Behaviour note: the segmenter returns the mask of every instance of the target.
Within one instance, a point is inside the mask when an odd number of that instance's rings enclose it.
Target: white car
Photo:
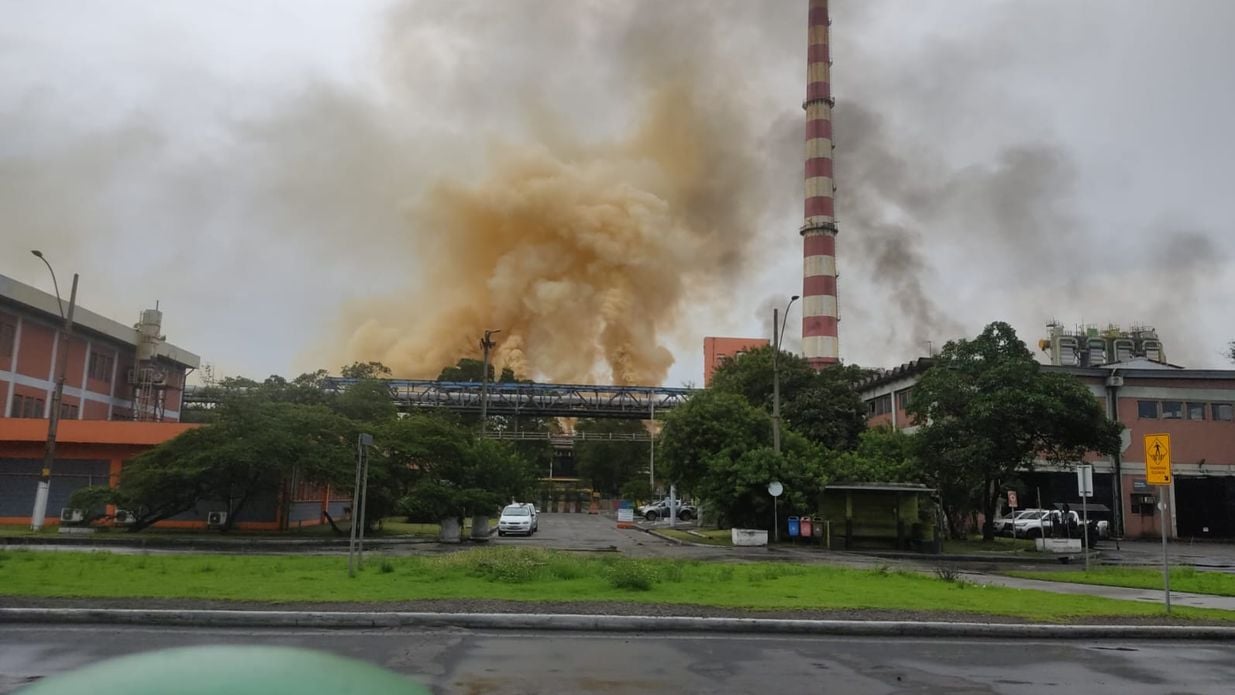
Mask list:
[[[999,535],[1012,535],[1013,523],[1018,520],[1045,511],[1038,509],[1020,509],[1009,515],[995,521],[994,526],[995,533]]]
[[[530,536],[538,530],[538,520],[534,505],[528,504],[513,504],[503,508],[498,524],[498,536],[505,536],[509,534],[521,534]]]

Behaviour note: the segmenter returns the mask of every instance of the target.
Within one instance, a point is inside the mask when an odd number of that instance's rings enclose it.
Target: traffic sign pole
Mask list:
[[[1159,487],[1159,501],[1157,505],[1161,518],[1160,522],[1163,556],[1164,601],[1167,613],[1171,612],[1169,573],[1167,510],[1166,493],[1172,482],[1170,434],[1161,433],[1144,435],[1146,478],[1148,483]]]
[[[1163,562],[1164,593],[1166,610],[1169,615],[1171,613],[1171,606],[1167,536],[1166,509],[1166,487],[1160,487],[1159,498],[1159,508],[1161,519],[1161,532],[1162,540]]]

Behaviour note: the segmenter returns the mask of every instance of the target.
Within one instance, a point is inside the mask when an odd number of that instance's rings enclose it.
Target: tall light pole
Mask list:
[[[774,391],[773,396],[773,414],[772,418],[774,451],[780,453],[781,446],[780,426],[781,422],[780,409],[780,389],[778,364],[782,338],[790,307],[800,297],[794,294],[789,301],[785,309],[785,317],[783,321],[779,318],[778,309],[774,308],[773,319],[773,351],[772,358]]]
[[[495,345],[492,336],[502,331],[499,330],[485,330],[484,337],[480,340],[483,351],[482,388],[481,401],[481,421],[482,437],[486,433],[487,425],[488,389],[489,371],[490,351]]]
[[[50,405],[48,430],[42,470],[36,493],[31,522],[31,530],[38,531],[43,525],[48,500],[52,467],[54,460],[56,442],[67,362],[79,276],[75,273],[73,277],[69,306],[66,315],[58,288],[58,283],[52,266],[39,250],[31,250],[32,254],[44,262],[51,274],[61,317],[64,323],[60,337],[60,345],[58,353],[57,378]]]

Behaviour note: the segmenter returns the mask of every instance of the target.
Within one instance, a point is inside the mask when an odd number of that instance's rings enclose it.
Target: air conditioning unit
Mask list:
[[[226,522],[228,513],[220,511],[212,511],[207,513],[207,523],[209,527],[214,528],[222,527]]]
[[[63,523],[81,523],[84,519],[84,513],[81,509],[67,508],[62,508],[60,515],[60,521]]]
[[[121,509],[117,509],[113,517],[114,523],[117,525],[133,525],[136,521],[136,516],[130,511]]]

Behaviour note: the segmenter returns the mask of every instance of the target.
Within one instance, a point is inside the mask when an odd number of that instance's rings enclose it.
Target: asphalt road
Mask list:
[[[661,693],[870,693],[1003,693],[1040,695],[1045,691],[1087,694],[1229,693],[1235,678],[1235,646],[1192,643],[1097,643],[1014,641],[758,637],[734,635],[691,636],[579,633],[533,633],[449,631],[293,631],[166,628],[8,626],[0,635],[0,692],[8,692],[36,679],[119,655],[159,649],[210,644],[258,644],[312,648],[364,660],[413,677],[439,693]]]

